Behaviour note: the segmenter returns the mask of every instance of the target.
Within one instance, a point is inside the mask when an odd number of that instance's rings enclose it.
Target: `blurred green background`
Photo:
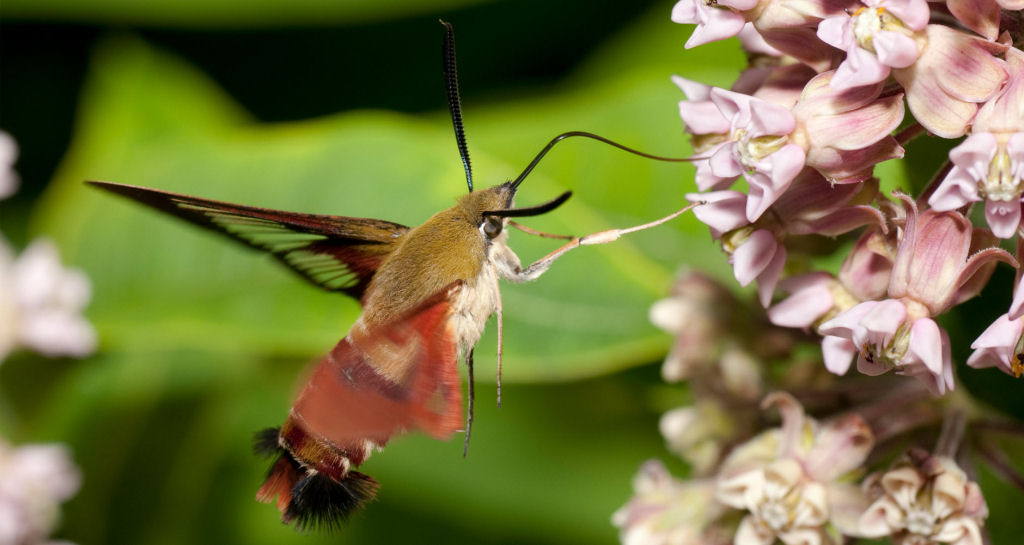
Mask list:
[[[0,8],[0,126],[19,140],[22,189],[0,205],[0,230],[19,249],[41,234],[57,240],[65,263],[85,270],[95,290],[87,314],[101,336],[100,350],[86,360],[48,360],[20,352],[0,365],[0,434],[14,442],[68,442],[84,474],[84,488],[64,508],[59,536],[79,543],[614,543],[618,537],[608,518],[631,494],[630,479],[641,460],[666,453],[656,429],[659,412],[684,400],[679,390],[661,386],[657,366],[671,339],[646,321],[647,307],[666,293],[682,258],[731,277],[723,256],[691,218],[602,247],[574,251],[536,283],[503,287],[506,318],[504,408],[494,408],[494,323],[477,349],[477,418],[468,458],[461,459],[461,436],[444,443],[414,434],[397,438],[363,467],[383,484],[379,499],[337,535],[304,535],[280,524],[276,509],[252,500],[267,467],[249,453],[251,432],[283,421],[304,369],[342,337],[360,310],[353,301],[314,289],[266,257],[83,185],[85,179],[109,180],[279,209],[382,218],[414,226],[452,202],[466,190],[446,108],[441,75],[441,17],[455,25],[467,133],[479,187],[513,178],[552,136],[567,130],[589,130],[653,153],[681,156],[688,152],[675,105],[683,96],[668,79],[672,73],[727,86],[744,62],[736,42],[683,51],[688,29],[668,21],[672,2],[500,1],[303,2],[173,1],[5,1]],[[684,205],[683,193],[693,190],[690,166],[648,162],[592,141],[562,143],[522,187],[519,204],[540,203],[570,188],[576,196],[555,213],[528,221],[534,228],[577,234],[649,221]],[[511,242],[525,262],[547,253],[556,243],[515,233]]]

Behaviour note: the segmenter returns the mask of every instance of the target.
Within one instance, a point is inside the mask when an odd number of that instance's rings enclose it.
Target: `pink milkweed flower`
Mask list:
[[[737,531],[734,542],[738,545],[768,545],[778,540],[788,545],[815,543],[833,543],[828,526],[833,525],[846,535],[855,535],[857,518],[867,504],[863,493],[853,484],[841,481],[842,477],[860,467],[873,447],[874,439],[866,422],[857,414],[849,413],[823,424],[807,418],[800,404],[789,394],[778,392],[765,397],[762,407],[778,406],[782,415],[782,427],[766,431],[736,448],[723,463],[718,479],[716,497],[721,503],[747,512]]]
[[[754,97],[718,88],[712,88],[708,96],[718,110],[720,117],[728,121],[728,139],[706,152],[707,162],[697,164],[700,189],[724,189],[742,175],[750,186],[750,196],[747,201],[746,216],[753,222],[781,195],[804,166],[805,152],[800,146],[791,143],[789,136],[797,124],[789,109]]]
[[[972,228],[970,221],[957,212],[918,211],[915,203],[906,195],[898,195],[903,204],[905,219],[885,300],[862,302],[819,326],[819,333],[849,340],[858,352],[858,370],[865,374],[876,375],[895,369],[898,373],[918,377],[934,394],[942,394],[954,387],[948,335],[932,318],[979,292],[993,271],[997,260],[1017,265],[1011,254],[991,244],[996,240],[986,231]]]
[[[904,88],[908,106],[915,119],[930,132],[944,138],[956,138],[965,134],[982,104],[990,100],[1000,92],[1008,78],[1005,63],[996,57],[1007,51],[1006,45],[990,41],[941,25],[930,24],[925,28],[921,55],[916,62],[905,68],[893,68],[892,77]]]
[[[1004,372],[1018,378],[1024,374],[1024,274],[1018,273],[1017,283],[1009,312],[1000,316],[972,343],[971,348],[975,350],[966,363],[973,368],[997,367]],[[1018,260],[1024,253],[1024,239],[1018,239]]]
[[[685,45],[687,49],[738,35],[746,23],[745,17],[741,12],[757,6],[759,0],[719,0],[713,3],[697,0],[680,0],[674,5],[671,15],[672,22],[683,24],[696,24],[696,27]]]
[[[732,543],[730,531],[716,522],[726,511],[726,507],[714,501],[714,483],[711,479],[681,481],[673,478],[663,464],[656,460],[648,460],[642,464],[633,481],[634,495],[627,504],[612,515],[612,523],[620,529],[620,540],[625,545],[727,545]]]
[[[989,40],[994,40],[998,37],[1000,13],[1000,4],[995,0],[945,0],[946,6],[958,22]],[[1005,8],[1010,10],[1024,8],[1024,1],[1018,0],[1011,0],[1006,3],[1019,3],[1019,8]]]
[[[971,134],[958,146],[950,151],[950,159],[954,165],[947,176],[929,199],[929,204],[937,210],[954,210],[972,202],[985,201],[985,214],[987,222],[993,233],[1000,238],[1010,238],[1016,233],[1021,222],[1022,195],[1024,195],[1024,132],[999,136],[986,132]]]
[[[885,297],[894,259],[885,240],[885,233],[880,229],[871,229],[861,236],[841,266],[838,278],[824,272],[817,272],[788,278],[780,282],[780,287],[791,295],[768,309],[769,319],[774,325],[807,329],[819,326],[864,301],[879,300]],[[822,353],[826,369],[837,375],[845,374],[858,351],[851,339],[833,336],[824,336],[822,343]]]
[[[1000,95],[982,106],[975,119],[972,134],[949,153],[954,166],[929,200],[931,206],[939,210],[952,210],[970,203],[984,200],[986,220],[993,233],[1000,238],[1010,238],[1016,233],[1021,223],[1021,209],[1024,204],[1024,53],[1012,48],[1006,53],[1010,79]]]
[[[806,163],[834,183],[847,183],[861,181],[870,177],[876,163],[904,156],[904,150],[891,134],[904,119],[903,94],[882,95],[883,87],[880,82],[851,88],[834,86],[839,73],[830,71],[817,75],[807,83],[792,110],[798,124],[792,139],[806,151]]]
[[[845,89],[882,82],[888,77],[892,68],[906,68],[917,60],[920,50],[915,36],[926,27],[929,19],[929,9],[926,0],[861,0],[864,5],[851,13],[826,18],[818,26],[817,35],[821,40],[848,53],[846,58],[839,66],[830,84],[838,89]]]
[[[887,471],[873,474],[865,480],[864,489],[873,501],[860,518],[857,526],[863,536],[875,538],[889,536],[896,543],[979,545],[984,543],[981,532],[988,510],[981,490],[951,458],[912,451]]]
[[[721,240],[723,248],[731,257],[736,279],[742,287],[757,279],[759,299],[765,307],[769,304],[786,259],[786,250],[783,243],[787,235],[803,235],[812,234],[836,236],[865,225],[873,224],[884,228],[884,218],[870,203],[877,193],[877,179],[858,184],[832,185],[813,169],[804,169],[794,180],[790,189],[779,198],[757,222],[749,223],[744,213],[747,196],[735,191],[728,190],[686,195],[689,201],[708,203],[694,210],[697,218],[710,226],[713,236]]]

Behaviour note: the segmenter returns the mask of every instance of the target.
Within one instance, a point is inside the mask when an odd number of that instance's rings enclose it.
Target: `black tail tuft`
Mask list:
[[[278,453],[281,448],[279,442],[279,434],[280,428],[267,428],[255,433],[253,437],[253,452],[258,456],[268,458]]]
[[[307,473],[295,485],[291,492],[292,498],[282,517],[285,522],[294,522],[298,530],[337,530],[348,517],[375,497],[379,484],[370,476],[350,470],[341,481],[337,481],[319,473]]]

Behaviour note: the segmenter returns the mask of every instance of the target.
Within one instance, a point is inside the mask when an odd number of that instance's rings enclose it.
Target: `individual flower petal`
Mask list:
[[[742,14],[726,9],[720,9],[699,0],[680,0],[673,8],[671,18],[673,22],[684,24],[693,24],[697,25],[684,47],[689,49],[697,46],[735,36],[741,31],[746,21]]]
[[[1024,371],[1024,318],[1011,319],[1005,314],[995,320],[970,346],[974,351],[966,363],[971,367],[978,368],[997,367],[1003,372],[1019,377]]]
[[[938,326],[932,319],[922,318],[913,323],[911,330],[909,349],[914,356],[920,359],[933,374],[940,375],[944,365],[942,337]]]
[[[825,336],[822,341],[822,352],[824,365],[829,372],[838,375],[845,375],[858,352],[857,347],[848,338],[844,338],[832,336]]]
[[[685,196],[690,203],[700,202],[705,203],[693,209],[694,215],[703,223],[719,234],[734,230],[749,223],[745,213],[747,196],[737,191],[726,190],[703,193],[692,193]]]
[[[768,311],[769,320],[776,325],[786,327],[807,328],[833,308],[834,302],[831,289],[835,279],[826,273],[813,273],[787,279],[782,287],[791,293],[789,297],[774,305]]]
[[[927,45],[917,62],[906,68],[894,69],[892,74],[905,90],[908,105],[916,120],[932,133],[945,138],[955,138],[964,134],[978,111],[979,105],[989,100],[1000,91],[1008,77],[1003,64],[994,56],[1005,52],[1006,46],[978,38],[941,25],[926,26]]]
[[[735,277],[741,286],[746,286],[766,270],[779,250],[779,246],[775,238],[769,231],[759,230],[752,233],[747,240],[735,250],[732,256]]]

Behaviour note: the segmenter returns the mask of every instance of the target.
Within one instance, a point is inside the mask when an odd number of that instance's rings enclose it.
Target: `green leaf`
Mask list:
[[[384,2],[373,0],[292,0],[285,2],[274,0],[153,0],[145,2],[130,0],[97,0],[86,2],[71,0],[5,0],[0,6],[0,14],[5,18],[59,20],[92,23],[201,28],[206,27],[276,27],[292,25],[323,25],[365,22],[429,14],[483,3],[488,0],[391,0]]]
[[[116,181],[240,203],[288,210],[380,218],[414,226],[455,201],[465,188],[446,113],[415,116],[379,111],[356,111],[299,123],[257,124],[207,79],[180,61],[128,36],[109,39],[97,52],[83,101],[74,144],[36,215],[35,230],[57,238],[67,261],[85,269],[94,283],[94,300],[89,311],[106,349],[148,351],[191,349],[224,353],[316,358],[341,338],[360,310],[355,302],[313,289],[271,260],[223,239],[85,186],[83,179]],[[630,235],[610,245],[574,250],[537,282],[504,288],[506,376],[511,380],[564,380],[649,362],[664,352],[669,339],[646,322],[647,306],[667,292],[681,255],[729,274],[723,257],[694,219],[687,217],[653,230]],[[687,154],[673,103],[681,97],[664,75],[625,71],[602,77],[594,69],[554,92],[506,103],[467,106],[471,147],[481,187],[513,177],[552,136],[569,129],[590,129],[650,152],[679,156]],[[692,166],[651,162],[590,141],[561,143],[522,186],[519,204],[539,203],[570,187],[577,195],[558,211],[528,223],[545,231],[580,234],[647,222],[685,206]],[[514,232],[511,243],[526,262],[541,256],[557,244]],[[479,356],[496,351],[493,326],[477,352]],[[659,34],[674,41],[679,28],[658,23],[672,31]],[[657,43],[648,43],[637,55],[649,55]]]

